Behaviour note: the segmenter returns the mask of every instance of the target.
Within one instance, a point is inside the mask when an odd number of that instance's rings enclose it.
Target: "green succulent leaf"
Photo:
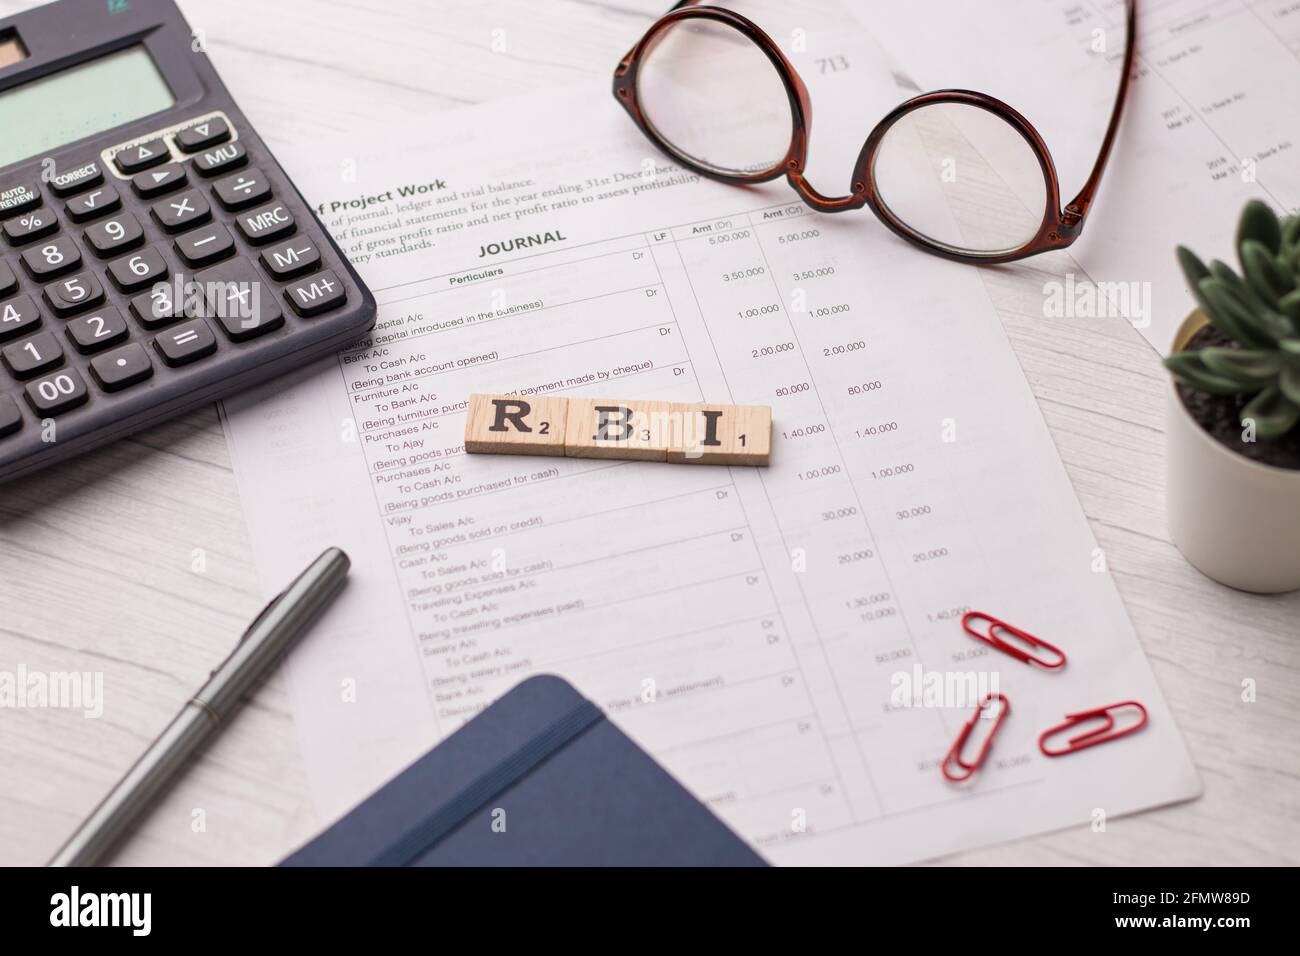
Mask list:
[[[1256,435],[1261,438],[1275,438],[1286,433],[1300,421],[1300,405],[1292,402],[1277,385],[1260,392],[1246,405],[1241,414],[1241,420],[1244,425],[1249,419],[1254,421]]]
[[[1270,306],[1276,307],[1280,298],[1295,289],[1294,279],[1280,267],[1266,246],[1257,240],[1250,239],[1243,242],[1241,252],[1245,278],[1252,289]]]
[[[1194,290],[1201,279],[1209,277],[1211,272],[1195,254],[1185,247],[1180,245],[1176,249],[1176,255],[1181,269],[1189,287]]]
[[[1278,302],[1278,307],[1282,314],[1291,320],[1293,326],[1300,333],[1300,288],[1283,296]]]
[[[1247,348],[1274,348],[1279,339],[1291,334],[1290,324],[1278,314],[1276,325],[1268,320],[1266,310],[1252,310],[1241,294],[1222,281],[1213,277],[1201,280],[1197,287],[1209,308],[1205,310],[1211,322],[1221,331]]]
[[[1268,205],[1259,200],[1251,200],[1245,205],[1239,222],[1237,236],[1237,246],[1239,253],[1245,242],[1251,240],[1259,241],[1273,254],[1279,253],[1282,242],[1282,228],[1278,217]]]
[[[1230,395],[1259,390],[1259,383],[1245,383],[1216,373],[1207,367],[1200,352],[1180,352],[1165,358],[1165,365],[1177,378],[1190,387],[1211,394]]]
[[[1300,215],[1291,215],[1283,218],[1281,222],[1283,243],[1284,246],[1293,246],[1300,242]]]
[[[1246,384],[1265,385],[1276,379],[1282,367],[1282,357],[1280,352],[1275,350],[1249,350],[1234,348],[1211,348],[1201,349],[1199,353],[1206,368],[1214,374]]]
[[[1278,380],[1278,386],[1283,394],[1295,405],[1300,406],[1300,366],[1292,365],[1286,365],[1281,368]]]
[[[1283,354],[1288,358],[1300,359],[1300,338],[1288,338],[1279,342],[1279,347]]]

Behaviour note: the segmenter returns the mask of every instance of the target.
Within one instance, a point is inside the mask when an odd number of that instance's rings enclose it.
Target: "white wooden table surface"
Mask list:
[[[107,706],[101,720],[57,709],[0,709],[0,864],[43,863],[197,687],[263,603],[226,446],[215,410],[210,408],[128,439],[61,468],[0,488],[0,671],[102,671]],[[957,863],[1078,864],[1300,864],[1300,594],[1266,599],[1229,591],[1187,566],[1168,540],[1163,511],[1163,401],[1166,379],[1153,350],[1122,321],[1046,322],[1041,315],[1042,270],[1063,268],[1061,259],[985,275],[1006,316],[1006,327],[1207,789],[1201,800],[1110,822],[1104,834],[1084,827],[950,858]],[[341,136],[381,138],[409,124],[437,123],[440,111],[577,80],[606,85],[614,62],[668,4],[667,0],[440,2],[421,0],[180,0],[235,98],[272,148]],[[320,825],[307,793],[292,716],[278,676],[266,685],[115,858],[125,864],[269,864],[311,837]],[[26,0],[0,0],[0,16],[28,7]],[[1242,702],[1242,681],[1256,681],[1257,701]],[[507,30],[506,52],[493,52],[494,30]],[[195,548],[207,555],[203,572],[192,570]]]

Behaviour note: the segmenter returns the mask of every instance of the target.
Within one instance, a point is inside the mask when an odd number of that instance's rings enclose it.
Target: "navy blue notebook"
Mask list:
[[[541,866],[766,865],[760,857],[604,716],[603,712],[557,676],[537,676],[521,683],[281,864],[287,866],[443,866],[536,865]]]

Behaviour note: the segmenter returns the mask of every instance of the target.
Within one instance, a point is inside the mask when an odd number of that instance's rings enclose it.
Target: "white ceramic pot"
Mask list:
[[[1216,441],[1191,417],[1171,382],[1168,394],[1166,503],[1170,536],[1187,560],[1200,571],[1223,584],[1248,592],[1274,593],[1300,589],[1300,470],[1279,468],[1247,459]],[[1174,340],[1174,352],[1181,349],[1207,321],[1199,309],[1187,317]]]

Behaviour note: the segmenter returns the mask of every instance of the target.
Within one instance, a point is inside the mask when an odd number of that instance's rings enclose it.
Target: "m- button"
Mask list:
[[[237,218],[238,227],[247,240],[253,244],[261,244],[283,236],[294,230],[295,224],[293,216],[281,202],[274,202],[240,214]]]

